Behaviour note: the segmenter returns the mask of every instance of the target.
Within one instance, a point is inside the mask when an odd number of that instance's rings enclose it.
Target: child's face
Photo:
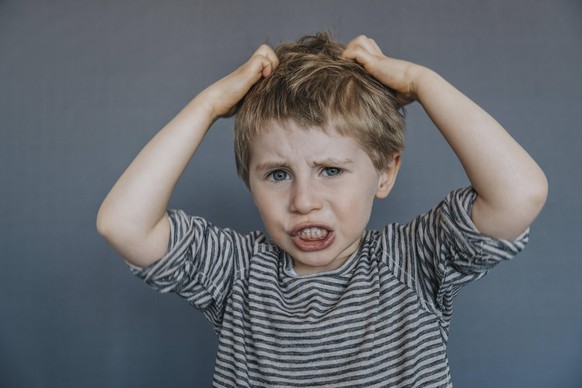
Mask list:
[[[268,233],[275,243],[293,257],[296,272],[301,275],[332,270],[340,267],[358,247],[370,216],[374,198],[387,196],[394,181],[399,165],[399,157],[395,158],[387,170],[378,171],[368,156],[354,139],[332,132],[326,133],[318,129],[304,130],[292,122],[284,128],[279,123],[274,123],[256,137],[252,145],[249,167],[249,186]]]

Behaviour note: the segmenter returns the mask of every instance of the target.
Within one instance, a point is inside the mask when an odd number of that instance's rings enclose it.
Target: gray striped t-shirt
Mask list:
[[[290,270],[293,260],[259,232],[244,235],[214,226],[202,218],[190,216],[181,211],[170,211],[171,237],[169,251],[165,257],[145,269],[132,267],[133,272],[161,292],[174,292],[186,299],[210,320],[218,336],[219,343],[213,383],[218,387],[316,387],[451,387],[451,382],[446,354],[446,345],[452,310],[452,300],[462,286],[483,276],[500,261],[510,259],[525,246],[528,236],[527,230],[515,242],[485,237],[477,231],[470,219],[470,211],[476,193],[470,188],[454,191],[435,208],[404,225],[392,223],[379,231],[367,231],[359,249],[340,269],[298,278]]]

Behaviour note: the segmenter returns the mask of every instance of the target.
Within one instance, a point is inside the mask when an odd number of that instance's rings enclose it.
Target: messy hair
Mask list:
[[[354,138],[368,155],[377,170],[386,168],[394,155],[404,148],[404,112],[393,91],[376,80],[354,61],[341,58],[345,47],[331,38],[328,33],[319,33],[313,36],[304,36],[295,43],[283,43],[274,49],[280,64],[269,77],[262,79],[251,88],[239,105],[234,126],[235,155],[238,174],[248,186],[250,155],[252,141],[261,131],[266,130],[273,121],[283,124],[291,121],[303,128],[318,128],[324,131],[335,130],[339,134]]]

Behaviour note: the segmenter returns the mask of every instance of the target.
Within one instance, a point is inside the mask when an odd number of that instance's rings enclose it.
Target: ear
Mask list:
[[[379,172],[378,187],[376,193],[376,197],[381,199],[387,197],[391,191],[394,185],[400,167],[401,157],[400,153],[397,153],[389,163],[387,167]]]

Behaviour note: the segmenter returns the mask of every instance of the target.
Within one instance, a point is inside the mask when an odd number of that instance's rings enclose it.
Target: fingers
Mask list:
[[[342,57],[346,59],[351,59],[365,66],[369,64],[376,58],[383,56],[383,54],[381,50],[374,40],[363,35],[360,35],[349,43],[346,48],[342,54]]]
[[[369,38],[364,35],[361,35],[351,41],[346,47],[345,53],[349,53],[357,51],[364,51],[374,55],[382,55],[382,51],[375,41],[371,38]]]
[[[269,68],[271,72],[276,69],[279,63],[279,59],[275,53],[268,45],[264,44],[262,45],[261,45],[257,51],[258,54],[263,56],[269,63],[268,69]]]
[[[374,40],[370,38],[369,41],[372,46],[374,50],[380,54],[382,54],[382,51],[375,41],[376,40]]]
[[[263,77],[267,77],[275,70],[279,63],[279,61],[276,55],[272,49],[267,45],[263,44],[254,53],[249,60],[250,67],[259,74],[263,76]]]

